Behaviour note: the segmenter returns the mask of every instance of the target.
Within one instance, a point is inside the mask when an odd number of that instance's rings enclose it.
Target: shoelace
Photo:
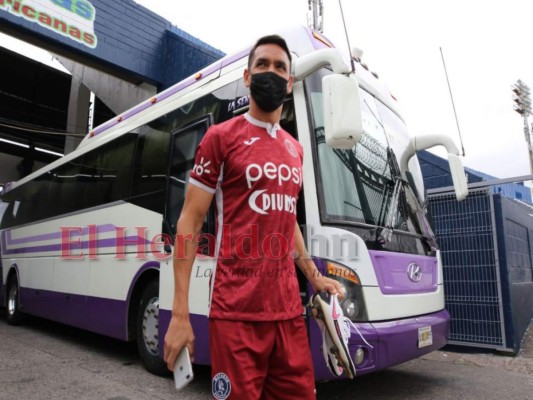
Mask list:
[[[366,345],[373,349],[374,348],[364,337],[357,327],[349,318],[345,317],[344,318],[345,326],[346,326],[348,330],[348,334],[345,341],[351,336],[350,327],[350,326],[354,328],[354,330],[355,330]]]
[[[371,348],[374,349],[374,348],[364,337],[360,331],[354,323],[347,317],[343,316],[343,319],[345,324],[345,328],[343,331],[343,339],[346,343],[351,336],[350,326],[353,327],[365,344]],[[320,329],[323,337],[323,341],[325,342],[325,327],[324,325],[320,325]],[[312,302],[310,299],[308,306],[312,306]]]

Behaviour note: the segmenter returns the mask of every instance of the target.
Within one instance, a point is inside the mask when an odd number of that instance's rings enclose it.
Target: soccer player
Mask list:
[[[292,91],[291,54],[284,39],[276,35],[260,37],[249,54],[248,67],[244,72],[244,83],[251,91],[249,112],[211,127],[198,147],[195,164],[191,173],[184,206],[177,227],[177,234],[196,238],[200,233],[205,216],[215,195],[217,211],[216,271],[212,274],[209,322],[214,399],[315,399],[314,375],[295,267],[295,262],[317,292],[325,290],[342,297],[341,284],[320,274],[307,252],[296,218],[296,204],[302,185],[302,146],[279,125],[283,100]],[[188,293],[191,270],[196,252],[197,240],[185,240],[185,258],[174,258],[174,297],[171,321],[165,339],[165,359],[171,371],[178,352],[186,345],[194,355],[194,334],[189,320]]]

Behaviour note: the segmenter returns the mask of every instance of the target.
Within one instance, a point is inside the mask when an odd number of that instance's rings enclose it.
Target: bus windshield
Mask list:
[[[407,144],[407,130],[402,120],[381,102],[364,90],[360,90],[364,132],[359,143],[350,150],[333,149],[325,143],[323,124],[321,78],[330,71],[322,70],[306,80],[315,135],[320,212],[322,221],[326,223],[336,223],[360,226],[372,230],[373,241],[384,246],[392,240],[393,233],[422,238],[431,249],[434,245],[433,236],[417,197],[417,190],[412,179],[403,179],[397,159]]]

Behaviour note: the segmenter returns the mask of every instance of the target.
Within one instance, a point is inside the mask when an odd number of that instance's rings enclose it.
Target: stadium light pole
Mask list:
[[[319,32],[323,33],[324,28],[323,25],[323,0],[308,0],[309,12],[313,14],[309,17],[308,15],[308,25],[313,29]]]
[[[532,144],[530,127],[528,122],[528,118],[532,113],[530,94],[530,90],[528,86],[519,79],[516,83],[511,86],[513,101],[513,109],[523,117],[525,138],[528,146],[528,151],[531,175],[533,173],[533,149]]]

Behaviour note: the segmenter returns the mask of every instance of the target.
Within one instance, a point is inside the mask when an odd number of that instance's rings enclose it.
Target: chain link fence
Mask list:
[[[449,344],[489,348],[505,352],[517,353],[521,339],[533,315],[533,289],[531,253],[533,249],[533,207],[520,200],[507,198],[495,190],[495,185],[502,181],[487,183],[470,185],[468,198],[461,202],[456,201],[453,191],[444,189],[428,191],[428,211],[440,249],[443,265],[446,306],[451,315]]]

